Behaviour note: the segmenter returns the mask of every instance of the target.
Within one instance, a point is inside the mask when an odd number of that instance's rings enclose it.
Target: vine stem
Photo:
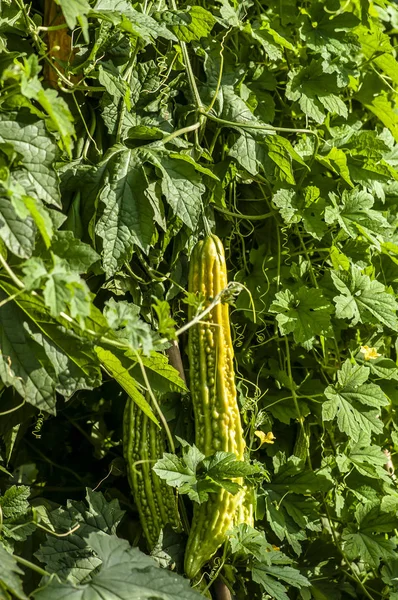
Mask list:
[[[54,577],[55,575],[48,572],[37,565],[21,557],[14,554],[13,555],[14,559],[19,563],[24,566],[29,568],[34,571],[43,576],[50,577]]]
[[[175,447],[173,438],[170,429],[162,411],[160,407],[154,394],[147,375],[145,367],[136,349],[134,352],[142,374],[147,390],[154,405],[156,411],[162,423],[166,433],[170,447],[171,452],[175,454]]]
[[[224,35],[221,42],[220,59],[220,67],[216,87],[215,91],[209,106],[206,110],[206,114],[211,111],[217,99],[219,91],[221,86],[224,64],[224,43],[226,38],[232,30],[231,26]]]
[[[211,120],[221,125],[236,127],[240,127],[245,129],[249,129],[261,131],[277,132],[296,133],[305,133],[313,136],[318,139],[317,133],[309,129],[301,128],[291,128],[279,127],[265,124],[261,125],[248,122],[239,122],[226,120],[218,117],[210,113],[208,113],[202,109],[200,112],[204,114]]]
[[[25,289],[25,285],[23,283],[12,270],[0,252],[0,263],[1,265],[8,274],[17,287],[23,290]]]
[[[55,31],[65,29],[69,28],[67,27],[69,26],[65,23],[62,23],[64,24],[49,26],[39,26],[35,29],[38,31]]]
[[[213,204],[213,208],[217,211],[225,215],[240,219],[252,221],[258,221],[267,219],[274,216],[274,213],[272,212],[256,215],[249,215],[237,213],[228,210]]]
[[[223,552],[220,562],[220,564],[217,569],[214,575],[210,580],[208,584],[203,591],[202,590],[203,595],[209,590],[212,585],[217,583],[217,596],[218,600],[231,600],[231,596],[228,588],[224,582],[219,578],[221,571],[225,563],[226,558],[227,554],[227,543],[224,543]]]
[[[179,129],[173,132],[161,140],[163,144],[165,144],[169,142],[175,138],[184,134],[187,133],[194,131],[200,128],[201,124],[200,122],[197,122],[192,125]]]
[[[197,324],[201,321],[203,317],[210,313],[222,300],[222,298],[228,288],[236,285],[236,282],[230,282],[224,289],[219,292],[205,310],[197,315],[190,321],[176,331],[176,336],[179,336],[193,326]]]
[[[296,228],[296,233],[298,237],[304,253],[306,259],[309,266],[309,270],[312,281],[313,284],[316,289],[319,289],[319,286],[313,270],[312,266],[307,249],[298,226]]]
[[[291,388],[291,392],[300,425],[301,430],[304,438],[306,442],[306,450],[308,466],[313,471],[312,467],[311,458],[309,452],[308,436],[305,429],[298,401],[298,398],[295,389],[295,385],[292,374],[291,363],[290,351],[289,342],[287,337],[285,337],[285,342],[287,363],[288,375]]]
[[[0,412],[0,417],[10,414],[18,410],[24,406],[26,402],[26,401],[25,397],[22,402],[18,405],[8,410]]]
[[[197,109],[203,109],[203,104],[201,100],[190,61],[187,47],[185,42],[181,41],[179,43],[182,53],[187,74],[191,91],[193,95]],[[171,0],[170,4],[173,10],[177,10],[176,0]]]

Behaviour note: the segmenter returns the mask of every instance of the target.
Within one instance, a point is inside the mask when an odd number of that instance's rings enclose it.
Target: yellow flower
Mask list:
[[[256,430],[258,431],[255,431],[255,435],[260,439],[261,443],[262,446],[264,443],[273,444],[275,439],[276,439],[273,433],[272,432],[268,432],[267,434],[260,430]]]
[[[378,353],[376,348],[365,345],[366,346],[361,346],[360,350],[364,355],[364,359],[367,361],[372,359],[376,359],[382,355]]]
[[[276,546],[272,544],[272,548],[275,551],[280,551],[280,547]],[[266,550],[268,552],[272,551],[271,550],[271,548],[268,547]]]

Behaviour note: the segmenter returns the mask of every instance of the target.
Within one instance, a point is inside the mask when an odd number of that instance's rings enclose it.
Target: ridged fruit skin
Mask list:
[[[238,503],[236,512],[234,520],[234,525],[238,525],[243,523],[248,525],[254,528],[254,518],[255,498],[255,494],[254,489],[250,486],[244,486],[243,497],[242,501]]]
[[[161,530],[166,524],[170,524],[176,531],[181,531],[181,522],[179,516],[177,502],[172,488],[157,476],[152,467],[158,459],[162,457],[165,450],[164,434],[129,397],[125,408],[123,426],[123,448],[125,460],[127,465],[128,479],[138,511],[141,524],[149,549],[153,548],[157,543]]]
[[[189,330],[188,350],[190,365],[190,383],[195,419],[196,444],[200,451],[207,456],[219,451],[234,452],[238,460],[243,460],[245,443],[243,436],[235,383],[233,359],[233,348],[231,336],[228,304],[220,301],[199,324],[192,326]],[[191,529],[189,534],[185,556],[185,573],[191,580],[226,540],[226,533],[236,522],[238,505],[244,501],[244,492],[233,495],[221,488],[217,493],[211,493],[208,500],[202,504],[195,504]],[[224,248],[218,236],[210,235],[196,245],[191,259],[189,278],[189,291],[200,294],[205,298],[207,306],[228,284]],[[193,309],[190,309],[189,319],[194,318]],[[242,485],[242,479],[235,479]]]

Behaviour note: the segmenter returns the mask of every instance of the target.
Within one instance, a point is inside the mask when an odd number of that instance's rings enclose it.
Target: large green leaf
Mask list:
[[[55,394],[56,384],[54,367],[46,355],[44,349],[28,335],[30,320],[13,302],[8,302],[0,308],[0,346],[1,350],[0,363],[0,376],[5,386],[11,386],[28,402],[50,413],[55,413]],[[0,300],[7,300],[7,295],[0,290]]]
[[[42,589],[34,593],[34,597],[39,600],[50,600],[55,598],[73,600],[83,600],[88,597],[92,600],[102,600],[106,599],[123,600],[197,600],[202,596],[190,587],[189,582],[183,577],[165,569],[161,569],[155,566],[151,566],[151,560],[136,548],[130,548],[127,541],[99,533],[91,533],[88,537],[88,542],[95,552],[102,565],[97,573],[93,575],[90,582],[77,586],[66,583],[61,583],[53,579]]]
[[[205,191],[205,187],[201,182],[201,178],[192,163],[185,160],[177,155],[169,155],[159,152],[150,154],[154,165],[159,169],[161,176],[161,180],[162,192],[176,215],[191,229],[195,229],[202,211],[202,195]]]
[[[21,577],[24,573],[22,569],[19,567],[17,562],[13,555],[8,552],[0,545],[0,583],[1,587],[14,595],[19,600],[28,600],[28,597],[23,590]],[[2,597],[7,598],[7,595]]]
[[[352,523],[343,531],[344,547],[345,551],[350,559],[354,559],[359,558],[373,568],[377,568],[380,564],[380,560],[388,561],[393,560],[396,556],[395,550],[397,541],[386,538],[385,533],[389,533],[398,525],[397,516],[393,513],[382,513],[379,507],[368,503],[364,506],[358,505],[355,516],[357,523]]]
[[[58,154],[56,145],[48,134],[43,121],[32,115],[26,109],[16,112],[0,113],[0,143],[7,143],[12,145],[21,156],[21,168],[14,172],[18,179],[27,189],[32,191],[40,199],[48,203],[60,207],[60,197],[57,176],[52,166]]]
[[[35,555],[46,565],[46,570],[50,573],[56,573],[63,578],[68,579],[71,585],[75,585],[84,581],[101,564],[101,560],[88,545],[86,537],[98,531],[107,539],[104,534],[115,534],[118,525],[124,513],[120,508],[117,499],[107,501],[101,492],[94,492],[88,489],[86,495],[87,504],[81,501],[69,501],[66,508],[61,507],[49,512],[48,517],[52,529],[57,532],[67,531],[79,525],[75,531],[61,540],[55,536],[47,535],[46,540]]]
[[[382,323],[396,332],[398,329],[398,323],[396,313],[397,307],[397,303],[393,294],[387,292],[385,286],[375,279],[371,280],[369,276],[362,274],[361,270],[357,267],[353,266],[351,270],[351,274],[346,272],[331,272],[331,276],[334,284],[341,294],[333,299],[336,304],[336,316],[341,319],[350,319],[352,324],[355,325],[359,322],[368,323]]]
[[[345,433],[354,441],[358,441],[362,435],[369,441],[373,434],[381,433],[383,429],[383,423],[379,417],[381,408],[389,404],[389,400],[378,385],[371,383],[365,383],[369,375],[369,369],[353,364],[347,359],[339,373],[339,384],[327,387],[324,393],[328,400],[323,404],[322,411],[323,419],[327,421],[337,418],[337,423],[340,430]]]
[[[135,152],[126,149],[114,152],[106,163],[102,178],[101,188],[98,197],[103,205],[103,210],[96,226],[96,231],[103,241],[103,266],[108,276],[112,275],[124,262],[130,260],[135,245],[148,252],[149,245],[154,229],[153,210],[150,203],[145,195],[145,190],[148,185],[142,161]]]
[[[330,331],[330,315],[334,311],[330,303],[319,289],[310,289],[305,286],[301,286],[297,291],[293,292],[289,290],[278,292],[274,301],[271,305],[269,310],[273,313],[277,313],[276,319],[280,330],[283,335],[293,333],[296,342],[311,346],[315,335],[328,334]]]
[[[29,343],[33,344],[33,348],[40,348],[50,371],[55,380],[51,386],[55,385],[57,391],[69,397],[79,389],[91,389],[101,383],[101,374],[97,358],[90,344],[86,340],[82,339],[72,330],[68,326],[68,321],[60,323],[51,318],[43,302],[40,297],[25,293],[18,292],[16,288],[4,281],[0,281],[0,286],[9,296],[17,294],[13,302],[6,304],[3,309],[12,308],[14,303],[19,307],[13,309],[21,322],[26,324],[24,329],[29,349]],[[35,359],[31,356],[31,360]]]
[[[32,254],[35,245],[36,229],[33,219],[29,216],[23,219],[18,216],[10,200],[4,197],[0,196],[0,238],[11,252],[22,258],[29,258]]]
[[[120,359],[115,354],[110,351],[96,345],[95,350],[101,363],[105,369],[119,384],[126,392],[129,396],[154,423],[159,424],[148,402],[138,389],[136,381],[125,367]]]

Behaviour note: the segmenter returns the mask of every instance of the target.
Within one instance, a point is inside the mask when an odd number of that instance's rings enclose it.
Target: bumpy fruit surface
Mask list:
[[[141,524],[149,549],[153,548],[157,542],[161,531],[166,524],[170,524],[176,531],[181,531],[181,526],[176,499],[173,489],[157,476],[152,468],[156,461],[162,457],[165,450],[164,433],[152,422],[132,400],[128,399],[125,408],[123,434],[123,445],[124,455],[127,465],[128,477],[133,496],[138,510]]]
[[[238,460],[243,460],[245,442],[243,436],[235,383],[233,359],[233,349],[230,328],[228,304],[220,301],[200,323],[190,327],[188,348],[190,365],[190,382],[195,418],[196,446],[207,456],[219,451],[234,452]],[[245,519],[249,517],[244,508],[238,510],[239,505],[244,501],[244,491],[234,495],[221,488],[217,493],[209,494],[209,500],[199,505],[195,504],[192,524],[187,544],[185,559],[185,573],[192,579],[226,539],[226,533],[241,517]],[[214,298],[227,287],[227,273],[223,245],[217,236],[211,235],[198,243],[194,250],[190,265],[189,284],[189,291],[200,294],[205,300],[205,306],[209,305]],[[192,308],[189,318],[195,317]],[[242,484],[242,479],[235,479],[238,483]]]

